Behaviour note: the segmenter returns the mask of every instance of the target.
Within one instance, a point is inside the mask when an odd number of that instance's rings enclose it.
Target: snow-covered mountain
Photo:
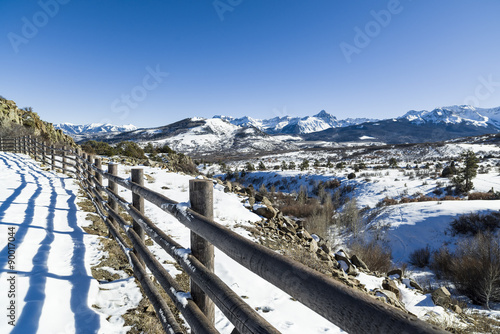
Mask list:
[[[376,121],[375,119],[359,118],[351,118],[340,120],[323,110],[321,112],[313,116],[299,117],[289,117],[291,116],[276,117],[269,119],[255,119],[247,116],[240,118],[235,118],[228,116],[224,116],[218,115],[213,117],[225,120],[235,125],[247,127],[254,127],[270,134],[303,134],[316,132],[325,130],[330,128],[334,128],[350,126],[372,121]]]
[[[422,110],[418,111],[412,110],[406,113],[402,118],[416,124],[432,123],[439,124],[465,124],[480,127],[487,127],[490,125],[499,129],[500,129],[500,107],[494,108],[477,108],[467,105],[462,105],[458,106],[453,106],[437,108],[431,111]]]
[[[137,127],[131,124],[118,126],[117,125],[98,123],[94,123],[83,125],[77,125],[69,123],[62,123],[58,124],[54,124],[55,129],[60,129],[64,132],[69,135],[77,135],[96,134],[100,133],[121,132],[132,131],[137,129]]]
[[[133,126],[116,127],[111,125],[93,124],[82,126],[63,124],[57,126],[63,129],[79,142],[91,139],[116,143],[127,140],[143,143],[167,144],[175,150],[195,156],[208,155],[245,155],[267,152],[292,150],[302,147],[330,146],[334,143],[361,142],[365,144],[374,143],[400,144],[444,141],[456,138],[500,133],[500,107],[488,109],[468,106],[452,106],[439,108],[429,111],[410,111],[401,117],[379,120],[360,118],[339,120],[324,110],[314,116],[300,117],[285,116],[268,119],[256,119],[249,117],[236,118],[225,116],[215,116],[209,119],[195,117],[182,120],[162,127],[138,129]]]
[[[174,150],[184,153],[188,153],[194,156],[216,154],[221,155],[250,154],[262,152],[272,152],[298,149],[292,140],[297,139],[290,136],[272,136],[252,126],[248,127],[235,125],[219,118],[208,119],[195,117],[185,119],[162,127],[142,129],[119,133],[104,133],[93,135],[92,139],[115,143],[128,140],[143,144],[151,142],[155,145],[162,145],[166,144]]]

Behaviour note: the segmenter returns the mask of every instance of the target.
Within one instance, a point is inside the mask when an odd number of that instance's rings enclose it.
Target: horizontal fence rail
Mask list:
[[[166,333],[179,333],[183,332],[157,286],[149,278],[148,269],[163,290],[186,320],[194,333],[219,333],[214,326],[213,305],[217,306],[235,327],[234,333],[280,333],[221,280],[213,271],[213,247],[217,248],[241,265],[282,290],[328,320],[350,333],[448,333],[440,329],[360,292],[354,290],[333,279],[243,237],[214,221],[211,216],[213,182],[206,180],[191,180],[190,185],[191,209],[143,185],[143,169],[133,168],[130,180],[117,176],[117,164],[109,163],[106,171],[102,169],[101,158],[64,147],[56,148],[28,136],[16,138],[0,138],[0,150],[28,154],[53,169],[59,169],[76,177],[108,228],[110,234],[121,247],[145,293],[153,306]],[[144,214],[144,201],[148,201],[174,217],[191,230],[191,248],[185,248],[173,240]],[[191,291],[183,291],[175,280],[149,250],[144,241],[145,233],[178,263],[191,279]],[[130,190],[133,195],[130,202],[118,195],[118,186]],[[119,206],[134,220],[132,224],[127,223],[119,213]],[[107,187],[102,183],[105,178],[108,183]]]

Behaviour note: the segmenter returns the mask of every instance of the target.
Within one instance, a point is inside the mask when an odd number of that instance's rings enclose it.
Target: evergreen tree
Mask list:
[[[461,158],[463,164],[463,168],[460,168],[456,176],[452,180],[458,191],[466,193],[474,188],[472,180],[477,175],[478,163],[479,161],[475,154],[471,149],[467,151],[462,153]]]
[[[299,165],[301,171],[305,170],[305,169],[309,168],[309,161],[308,159],[304,159],[300,165],[300,167]]]

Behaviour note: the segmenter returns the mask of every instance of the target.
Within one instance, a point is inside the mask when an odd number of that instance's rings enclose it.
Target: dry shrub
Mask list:
[[[409,259],[410,264],[420,268],[423,268],[429,265],[431,252],[430,248],[428,245],[424,248],[421,248],[416,250],[410,254]]]
[[[497,193],[491,192],[476,192],[468,194],[468,198],[470,200],[494,200],[498,199],[498,197]]]
[[[336,179],[331,179],[333,180],[329,180],[325,182],[324,181],[324,185],[325,189],[335,189],[341,186],[340,180]]]
[[[461,200],[461,198],[457,196],[445,195],[447,196],[444,196],[442,200],[450,201],[457,200]]]
[[[489,214],[485,214],[473,213],[462,215],[452,221],[450,225],[452,235],[462,234],[463,235],[475,235],[480,232],[485,232],[494,231],[500,227],[500,212],[494,212]]]
[[[475,303],[484,305],[489,309],[490,302],[500,302],[500,243],[497,237],[492,234],[487,234],[479,233],[472,238],[463,241],[459,244],[455,253],[451,264],[450,277],[459,291],[470,298]]]
[[[377,206],[387,206],[394,205],[398,204],[398,201],[396,199],[392,198],[385,197]]]
[[[331,273],[333,268],[326,262],[321,261],[316,255],[308,250],[297,245],[286,244],[286,247],[281,246],[281,252],[286,256],[312,269],[327,275]]]
[[[439,199],[435,197],[427,196],[421,196],[417,198],[417,202],[421,202],[434,201],[438,201]]]
[[[293,201],[290,203],[286,203],[279,208],[285,216],[286,215],[293,216],[299,218],[304,218],[309,217],[321,211],[321,205],[317,199],[313,198],[309,198],[303,203],[297,201]]]
[[[438,278],[449,277],[451,270],[452,254],[446,246],[444,246],[432,253],[432,259],[430,265],[431,269],[435,272]]]
[[[390,270],[392,265],[391,260],[391,251],[389,247],[381,245],[374,240],[368,242],[361,240],[355,240],[348,246],[351,251],[351,255],[356,255],[363,260],[363,261],[371,271],[377,271],[383,273],[385,273]]]

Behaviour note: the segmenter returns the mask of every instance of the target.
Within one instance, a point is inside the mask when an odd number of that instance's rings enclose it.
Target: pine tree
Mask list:
[[[472,180],[477,175],[478,163],[479,161],[475,154],[471,149],[467,151],[462,153],[461,156],[461,160],[464,166],[458,170],[457,174],[452,180],[458,191],[466,193],[473,189],[474,187]]]

